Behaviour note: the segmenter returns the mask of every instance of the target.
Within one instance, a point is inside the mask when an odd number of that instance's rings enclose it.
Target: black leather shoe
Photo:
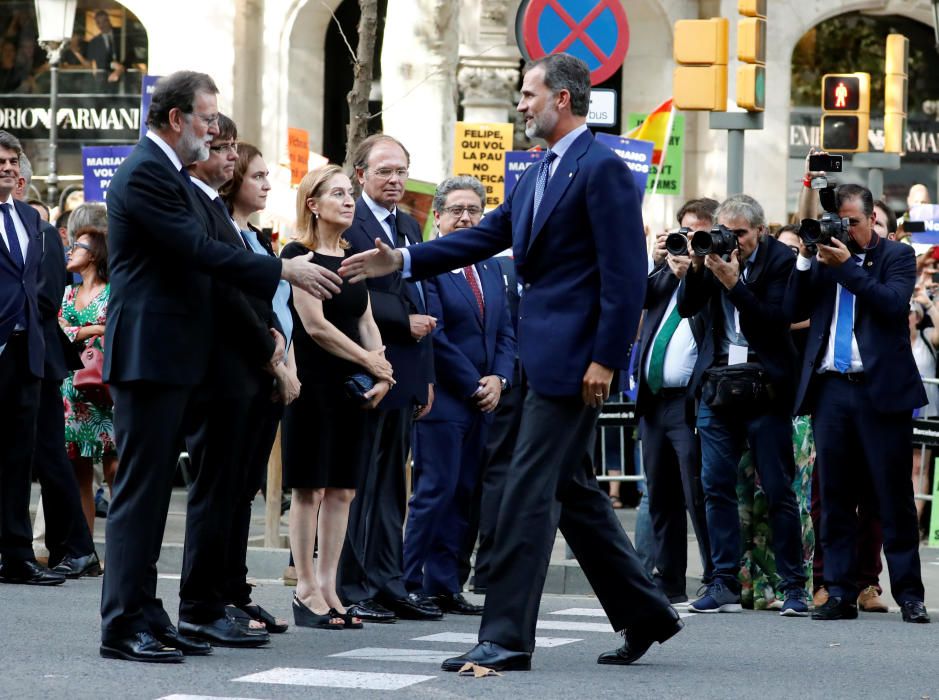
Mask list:
[[[51,571],[64,575],[67,579],[77,579],[83,577],[96,577],[102,575],[102,570],[99,558],[95,551],[87,555],[79,557],[66,556]]]
[[[910,623],[918,623],[922,624],[931,622],[930,618],[926,610],[924,603],[920,601],[908,601],[901,604],[901,612],[903,621]]]
[[[5,583],[45,586],[59,585],[65,582],[66,578],[63,574],[52,571],[40,565],[34,559],[25,561],[0,563],[0,582]]]
[[[177,649],[185,655],[190,656],[202,656],[211,654],[212,650],[211,645],[206,642],[193,638],[182,635],[175,626],[171,625],[161,630],[151,632],[156,639],[166,646]]]
[[[624,644],[617,649],[601,654],[597,659],[597,664],[629,665],[641,658],[655,642],[662,644],[680,631],[684,626],[678,614],[673,608],[669,607],[664,610],[662,614],[644,623],[623,631]]]
[[[395,613],[381,605],[373,599],[366,599],[347,607],[347,613],[364,621],[375,623],[393,623],[397,620]]]
[[[264,630],[247,630],[240,626],[230,617],[226,615],[211,622],[201,624],[180,620],[178,627],[180,632],[189,637],[193,637],[209,642],[212,646],[245,648],[253,648],[263,646],[270,642],[269,634]]]
[[[472,604],[464,597],[462,593],[449,593],[435,596],[434,601],[443,612],[461,615],[482,615],[485,606]]]
[[[184,661],[182,652],[174,648],[167,647],[148,632],[139,632],[129,637],[109,640],[101,644],[99,652],[102,657],[106,658],[155,663],[180,663]]]
[[[463,655],[447,659],[441,665],[442,671],[457,672],[467,663],[473,663],[497,671],[529,671],[531,667],[531,653],[509,650],[493,642],[485,641],[479,643],[471,650]]]
[[[857,604],[841,596],[830,596],[828,600],[821,606],[817,608],[812,612],[811,617],[814,620],[843,620],[856,619],[858,616]]]
[[[443,619],[443,612],[428,596],[417,592],[411,592],[404,598],[386,602],[388,607],[398,618],[410,620],[430,621]]]

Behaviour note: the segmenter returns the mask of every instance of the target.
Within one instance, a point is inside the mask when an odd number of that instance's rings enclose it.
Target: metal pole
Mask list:
[[[744,146],[744,129],[727,129],[727,189],[726,196],[732,196],[743,192]]]
[[[45,42],[42,47],[48,52],[50,67],[50,118],[49,141],[49,172],[47,180],[47,200],[50,207],[55,207],[58,203],[57,148],[58,71],[58,65],[60,61],[62,42]]]
[[[874,200],[878,200],[882,199],[884,182],[883,170],[875,167],[870,169],[868,173],[868,188],[871,192]]]

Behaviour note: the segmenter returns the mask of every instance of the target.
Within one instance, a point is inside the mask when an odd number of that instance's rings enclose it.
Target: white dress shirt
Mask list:
[[[18,242],[25,262],[27,258],[29,238],[26,228],[19,215],[15,207],[13,195],[10,194],[5,203],[10,205],[9,209],[14,226]],[[4,223],[4,217],[0,216],[0,234],[3,238],[3,243],[10,251],[10,245],[9,240],[10,232],[6,231]]]
[[[688,385],[698,356],[698,349],[691,330],[690,319],[682,318],[667,345],[663,368],[663,388],[680,388]],[[676,288],[655,334],[651,338],[643,369],[644,376],[647,380],[652,354],[652,349],[655,345],[655,341],[661,331],[662,327],[677,304],[678,289]]]
[[[169,144],[154,132],[152,130],[148,130],[145,136],[155,143],[168,158],[178,171],[182,171],[183,165],[179,157]]]
[[[373,200],[363,191],[361,194],[362,198],[381,226],[392,248],[398,247],[397,240],[392,236],[392,232],[388,220],[389,215],[396,215],[396,207],[389,211],[388,209],[380,205]]]

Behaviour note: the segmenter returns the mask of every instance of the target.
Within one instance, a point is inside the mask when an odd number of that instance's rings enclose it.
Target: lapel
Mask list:
[[[457,271],[450,274],[451,279],[454,285],[463,296],[473,313],[478,323],[482,326],[483,322],[483,318],[481,317],[479,307],[475,297],[465,276],[462,271]]]
[[[748,273],[748,277],[745,282],[749,286],[755,284],[760,277],[766,265],[767,259],[770,253],[769,250],[768,234],[764,234],[759,242],[756,254],[756,258]]]
[[[548,218],[563,196],[579,169],[579,160],[586,152],[593,141],[593,136],[588,130],[576,138],[558,163],[555,171],[549,180],[531,230],[531,234],[528,241],[527,250],[530,250],[536,239],[542,230]],[[529,204],[533,209],[533,201]]]
[[[371,245],[370,249],[374,247],[374,240],[378,238],[387,243],[389,239],[384,227],[380,224],[364,200],[360,197],[356,204],[356,218],[361,224],[366,233],[368,234]]]
[[[499,317],[500,304],[506,293],[500,267],[498,263],[491,259],[489,261],[478,263],[477,267],[479,271],[486,310],[484,321],[485,330],[495,329],[495,325]],[[492,274],[493,268],[496,274]]]
[[[13,204],[17,214],[23,224],[27,234],[27,248],[23,251],[24,261],[24,270],[30,266],[34,261],[38,261],[42,248],[41,232],[35,222],[39,215],[28,205],[14,199]],[[15,269],[20,269],[14,262],[7,246],[0,245]],[[16,235],[15,230],[11,235]]]

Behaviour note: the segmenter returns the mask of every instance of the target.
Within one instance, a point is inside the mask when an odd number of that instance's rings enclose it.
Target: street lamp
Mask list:
[[[939,52],[939,0],[932,0],[933,15],[934,23],[934,30],[936,41],[936,48]]]
[[[48,55],[50,67],[50,122],[49,145],[49,174],[47,180],[47,200],[50,206],[56,206],[58,193],[57,158],[57,119],[58,97],[58,67],[63,46],[70,40],[74,24],[77,0],[35,0],[35,6],[38,29],[38,41]]]

